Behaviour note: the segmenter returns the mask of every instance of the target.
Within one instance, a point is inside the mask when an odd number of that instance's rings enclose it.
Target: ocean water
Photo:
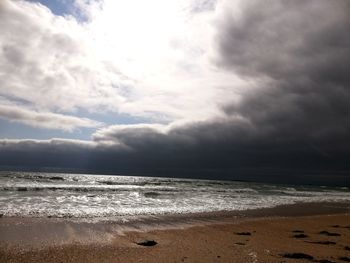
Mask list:
[[[149,177],[119,176],[49,173],[19,172],[0,172],[0,213],[4,216],[45,217],[99,218],[103,217],[124,218],[135,216],[142,216],[227,211],[243,210],[275,206],[299,202],[350,201],[350,192],[348,187],[332,187],[300,186],[280,185],[244,182],[215,181]]]

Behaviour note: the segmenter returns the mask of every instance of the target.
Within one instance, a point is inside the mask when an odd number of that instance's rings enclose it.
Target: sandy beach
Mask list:
[[[123,225],[111,222],[90,223],[59,219],[17,218],[0,218],[1,239],[0,262],[325,262],[345,262],[350,261],[350,216],[348,204],[325,204],[307,204],[286,206],[269,209],[264,209],[235,214],[225,213],[213,215],[201,215],[158,220],[154,218],[149,221]]]

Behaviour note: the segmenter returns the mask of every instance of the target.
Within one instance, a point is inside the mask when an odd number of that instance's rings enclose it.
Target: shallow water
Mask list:
[[[123,176],[87,175],[79,174],[45,173],[23,172],[0,172],[0,214],[7,216],[40,217],[65,217],[82,218],[115,217],[124,220],[129,217],[210,212],[221,211],[233,211],[269,207],[300,202],[339,202],[350,201],[350,190],[345,187],[328,187],[279,185],[245,182],[211,181],[203,180],[145,177]]]

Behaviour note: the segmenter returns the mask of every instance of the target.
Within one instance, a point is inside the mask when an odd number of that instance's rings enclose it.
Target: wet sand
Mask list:
[[[345,262],[350,261],[350,204],[321,203],[323,204],[303,204],[244,212],[191,215],[174,217],[154,218],[132,223],[100,222],[94,223],[57,219],[0,218],[0,262],[257,262]],[[143,241],[155,241],[140,245]],[[152,246],[142,246],[148,244]]]

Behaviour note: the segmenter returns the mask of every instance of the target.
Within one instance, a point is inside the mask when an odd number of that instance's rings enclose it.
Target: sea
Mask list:
[[[122,219],[140,216],[167,215],[224,211],[233,211],[272,207],[288,204],[314,202],[350,202],[350,192],[348,187],[308,186],[285,185],[235,181],[222,181],[149,177],[55,173],[22,172],[0,171],[0,217],[46,217],[69,218],[109,218]]]

